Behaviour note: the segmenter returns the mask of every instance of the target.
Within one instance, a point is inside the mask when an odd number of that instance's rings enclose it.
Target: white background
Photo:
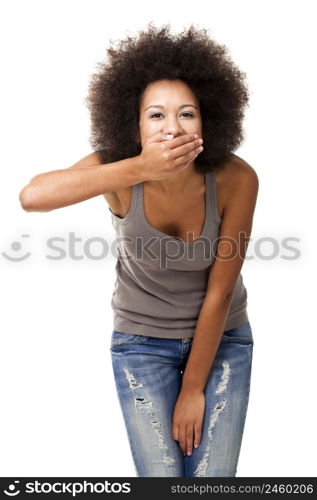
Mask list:
[[[52,170],[66,168],[92,151],[88,142],[90,132],[89,113],[84,103],[90,75],[95,71],[95,64],[104,59],[109,41],[135,34],[152,20],[158,26],[170,22],[175,33],[192,24],[210,30],[210,36],[227,45],[234,60],[247,77],[251,98],[244,124],[246,139],[237,153],[258,171],[260,186],[251,241],[242,273],[248,292],[248,310],[254,336],[253,371],[249,406],[237,476],[316,476],[316,291],[316,211],[312,208],[316,197],[316,165],[314,145],[316,130],[316,36],[313,1],[166,1],[159,2],[51,1],[1,1],[0,23],[1,51],[1,208],[0,270],[1,274],[1,435],[0,476],[136,476],[113,379],[109,346],[112,327],[111,297],[115,280],[115,254],[93,260],[86,251],[98,257],[102,249],[98,243],[88,246],[87,239],[97,237],[113,242],[114,235],[107,203],[102,196],[46,213],[24,212],[17,195],[35,174]],[[65,259],[50,260],[47,255],[57,255],[45,245],[49,237],[64,237]],[[80,240],[76,245],[77,261],[68,254],[69,235],[73,232]],[[284,238],[296,238],[289,245],[296,248],[299,255],[294,260],[294,251],[284,247]],[[20,257],[29,251],[31,256],[17,263],[9,259]],[[273,243],[261,242],[260,238],[273,239]]]

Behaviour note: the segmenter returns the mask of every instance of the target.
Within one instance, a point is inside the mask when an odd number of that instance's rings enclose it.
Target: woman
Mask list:
[[[209,38],[205,30],[198,30],[191,26],[179,35],[171,35],[169,25],[159,29],[150,25],[147,30],[120,42],[118,48],[108,48],[109,60],[93,75],[87,100],[91,115],[93,152],[68,168],[36,175],[20,193],[21,206],[28,211],[45,211],[66,206],[103,194],[109,206],[113,225],[120,240],[116,268],[117,278],[111,304],[115,315],[110,346],[114,377],[137,475],[187,477],[235,476],[237,468],[249,397],[253,344],[252,331],[247,312],[247,295],[241,272],[251,231],[258,190],[258,178],[254,168],[233,153],[243,139],[242,123],[243,111],[249,99],[244,77],[228,56],[225,48]]]

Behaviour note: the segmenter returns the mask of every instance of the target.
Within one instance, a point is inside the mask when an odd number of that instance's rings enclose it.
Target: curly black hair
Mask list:
[[[112,47],[114,42],[110,39],[110,47],[106,49],[109,57],[108,61],[97,63],[98,71],[90,77],[88,96],[84,100],[89,109],[91,120],[91,134],[89,142],[104,163],[114,162],[139,155],[142,150],[141,144],[136,139],[139,127],[139,114],[142,95],[148,84],[158,80],[181,80],[188,85],[195,95],[200,105],[204,143],[204,150],[195,159],[195,169],[199,172],[221,169],[244,138],[242,123],[244,116],[244,109],[249,100],[249,92],[245,82],[246,74],[238,69],[228,54],[228,49],[210,38],[206,29],[197,29],[191,24],[188,29],[177,35],[170,34],[170,24],[157,28],[150,22],[147,27],[147,31],[140,31],[138,37],[127,36],[126,40],[120,40],[117,48]]]

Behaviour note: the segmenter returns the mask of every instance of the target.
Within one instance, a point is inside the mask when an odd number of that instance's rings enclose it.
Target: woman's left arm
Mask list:
[[[254,169],[246,163],[235,166],[234,179],[228,189],[218,241],[217,253],[210,270],[206,295],[197,322],[191,350],[187,362],[182,381],[182,387],[174,409],[172,437],[178,441],[184,454],[192,454],[193,442],[196,448],[201,442],[201,430],[205,407],[204,389],[218,349],[229,311],[235,285],[240,273],[246,254],[251,232],[259,185],[258,177]]]

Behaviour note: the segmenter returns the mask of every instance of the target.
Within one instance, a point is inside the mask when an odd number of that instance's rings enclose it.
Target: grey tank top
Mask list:
[[[132,186],[132,198],[130,208],[126,216],[122,218],[114,214],[108,206],[116,233],[117,260],[116,265],[116,280],[111,302],[114,322],[113,329],[119,332],[164,338],[190,338],[194,336],[197,320],[206,292],[210,268],[215,258],[221,221],[217,209],[217,192],[214,172],[206,172],[205,177],[205,218],[203,230],[200,237],[191,242],[185,242],[179,238],[170,236],[152,227],[146,219],[143,200],[143,182]],[[248,321],[247,306],[247,292],[240,272],[235,287],[233,297],[225,325],[224,331],[237,327]]]

